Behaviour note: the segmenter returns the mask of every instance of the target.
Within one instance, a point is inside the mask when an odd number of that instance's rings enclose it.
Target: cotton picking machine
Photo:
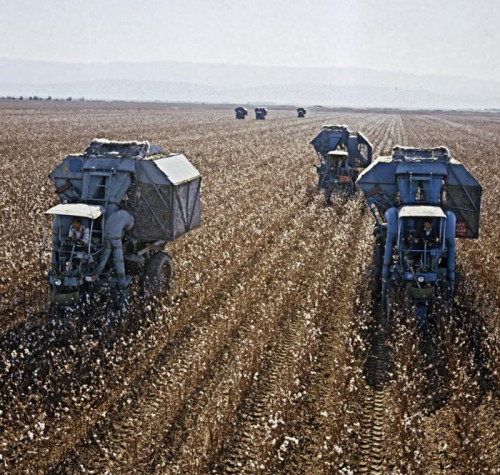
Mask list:
[[[305,118],[307,112],[305,108],[301,107],[297,108],[297,117],[300,118]]]
[[[50,255],[50,264],[43,267],[47,276],[53,308],[60,309],[77,304],[82,297],[105,285],[121,309],[126,306],[132,275],[138,275],[142,284],[150,289],[150,293],[162,294],[169,289],[172,275],[172,260],[164,250],[165,245],[200,225],[201,217],[200,206],[201,178],[199,173],[183,154],[166,154],[159,148],[146,142],[114,142],[103,139],[95,139],[83,154],[70,154],[48,175],[55,187],[60,203],[46,211],[46,223],[41,250]],[[52,240],[47,239],[49,225],[52,220]],[[72,228],[78,223],[78,234]]]
[[[235,108],[235,118],[238,119],[245,119],[248,114],[248,110],[245,108],[241,106]]]
[[[420,328],[426,328],[427,322],[437,303],[443,304],[450,309],[455,291],[455,238],[478,238],[482,188],[461,163],[452,158],[447,148],[407,148],[398,146],[394,148],[392,156],[379,158],[360,174],[357,183],[364,194],[375,221],[375,233],[376,241],[374,255],[383,306],[390,319],[394,300],[402,298],[407,306],[415,310],[417,322]]]
[[[320,166],[316,167],[319,178],[318,188],[324,190],[329,198],[333,192],[352,194],[355,189],[355,183],[359,173],[371,163],[373,146],[360,132],[350,132],[346,125],[325,125],[317,136],[311,142],[321,162]]]
[[[255,116],[256,120],[265,120],[266,117],[268,112],[266,108],[264,107],[258,107],[256,108],[255,109]]]

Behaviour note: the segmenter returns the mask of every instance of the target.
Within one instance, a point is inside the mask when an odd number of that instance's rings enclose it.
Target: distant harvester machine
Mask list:
[[[325,190],[328,195],[335,191],[340,191],[349,194],[353,193],[355,188],[355,182],[360,172],[372,162],[372,144],[359,132],[350,132],[346,125],[324,125],[322,131],[311,141],[322,163],[317,167],[318,179],[318,188]]]
[[[117,298],[122,308],[126,303],[132,275],[139,275],[142,282],[148,285],[152,292],[161,295],[169,288],[172,271],[171,258],[163,250],[167,242],[173,241],[200,225],[201,217],[200,207],[201,175],[183,154],[166,154],[159,148],[146,142],[112,142],[105,139],[95,139],[83,154],[70,154],[49,174],[61,203],[46,211],[47,219],[53,215],[50,265],[47,274],[52,304],[57,308],[72,305],[98,287],[107,286]],[[78,236],[72,235],[73,228],[79,222],[78,229],[87,230]],[[42,249],[46,248],[45,237]]]
[[[305,108],[299,107],[301,108],[297,108],[297,112],[298,116],[296,117],[301,118],[305,118],[305,116],[307,112]]]
[[[428,315],[436,303],[451,305],[455,288],[455,238],[478,238],[482,188],[463,165],[452,158],[447,148],[406,148],[394,147],[392,157],[380,157],[359,176],[357,183],[365,195],[376,223],[375,232],[377,240],[374,254],[380,282],[382,302],[390,316],[392,303],[397,296],[405,296],[408,305],[416,310],[417,322],[421,328],[426,328]]]
[[[265,120],[265,119],[267,115],[267,109],[264,107],[258,107],[256,108],[255,109],[255,116],[256,120]]]
[[[238,119],[245,119],[248,114],[248,110],[245,108],[240,106],[235,108],[235,118]]]

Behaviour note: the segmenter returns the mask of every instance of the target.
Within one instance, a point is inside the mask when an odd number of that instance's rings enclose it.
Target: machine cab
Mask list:
[[[98,259],[98,255],[102,250],[102,220],[103,210],[101,206],[80,203],[76,204],[62,204],[52,207],[45,213],[46,217],[42,243],[42,255],[49,251],[49,245],[47,237],[49,225],[52,217],[52,237],[50,245],[50,264],[47,275],[48,281],[51,288],[51,297],[53,302],[66,304],[78,298],[78,289],[85,283]],[[75,238],[70,231],[75,219],[81,221],[82,239]]]
[[[348,152],[342,151],[334,150],[336,151],[330,151],[327,155],[329,161],[328,165],[331,173],[335,178],[336,182],[342,184],[351,183],[352,179],[352,168],[348,164]]]
[[[440,207],[430,206],[403,206],[399,212],[397,246],[400,261],[405,273],[405,280],[409,281],[426,282],[435,282],[438,278],[439,268],[447,269],[445,260],[446,226],[447,216]]]

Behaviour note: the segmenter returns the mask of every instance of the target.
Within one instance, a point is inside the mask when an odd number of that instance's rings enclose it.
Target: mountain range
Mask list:
[[[217,103],[316,105],[350,107],[371,107],[445,109],[490,108],[500,108],[500,82],[460,77],[372,70],[359,68],[255,66],[244,65],[188,63],[167,61],[163,62],[150,62],[70,63],[0,58],[0,96],[23,96],[82,97],[99,100],[115,100]]]

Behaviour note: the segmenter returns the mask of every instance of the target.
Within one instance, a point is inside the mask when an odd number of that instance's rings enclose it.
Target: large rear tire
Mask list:
[[[172,258],[167,254],[163,252],[159,252],[152,256],[145,267],[142,282],[146,295],[150,295],[163,296],[172,290],[173,269]]]

